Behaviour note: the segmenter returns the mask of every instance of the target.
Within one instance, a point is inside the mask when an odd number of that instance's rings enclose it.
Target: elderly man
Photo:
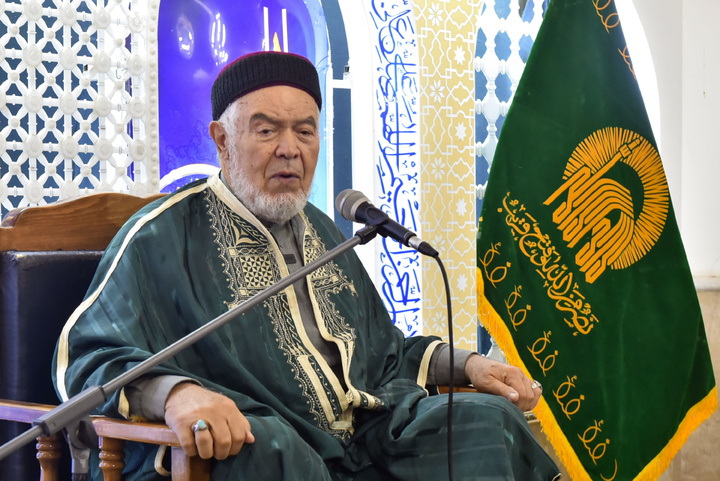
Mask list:
[[[373,284],[353,252],[331,262],[205,338],[113,396],[99,411],[105,415],[163,420],[174,430],[187,454],[215,459],[213,480],[435,480],[447,477],[446,426],[447,396],[429,396],[425,387],[444,383],[449,373],[447,346],[434,337],[406,338],[394,327]],[[106,382],[181,337],[246,300],[345,240],[332,221],[307,202],[319,151],[319,114],[322,103],[317,72],[308,60],[292,54],[264,52],[245,56],[228,65],[218,76],[212,90],[213,118],[208,130],[216,143],[222,174],[189,185],[143,209],[124,226],[108,248],[86,298],[64,328],[56,351],[55,382],[62,400],[89,386]],[[536,442],[521,413],[537,404],[542,389],[516,368],[462,351],[454,367],[460,377],[483,393],[457,394],[454,406],[454,464],[458,479],[552,480],[559,470]],[[126,479],[153,479],[165,470],[158,447],[130,444],[126,458]]]

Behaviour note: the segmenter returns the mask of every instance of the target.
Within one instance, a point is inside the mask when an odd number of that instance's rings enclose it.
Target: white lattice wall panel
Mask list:
[[[159,179],[158,156],[157,39],[156,31],[159,1],[143,2],[116,0],[92,2],[87,1],[25,0],[0,2],[0,141],[0,200],[3,212],[15,207],[42,204],[95,191],[128,191],[137,195],[157,191]]]
[[[522,2],[518,0],[486,0],[482,13],[477,17],[478,43],[484,38],[484,54],[475,56],[474,65],[477,80],[484,77],[485,95],[475,101],[476,116],[484,117],[486,123],[485,132],[477,132],[475,148],[477,158],[481,159],[478,166],[478,197],[482,198],[489,168],[495,153],[499,134],[498,121],[506,115],[525,66],[525,61],[521,54],[521,43],[525,42],[527,49],[534,41],[543,18],[543,0],[529,0]],[[498,92],[498,79],[502,76],[510,82],[509,91]],[[478,50],[482,49],[483,45],[478,45]]]

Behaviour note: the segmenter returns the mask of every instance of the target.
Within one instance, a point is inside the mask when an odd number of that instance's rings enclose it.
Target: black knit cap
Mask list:
[[[211,96],[213,119],[217,121],[228,106],[237,98],[258,89],[276,85],[288,85],[304,90],[313,97],[319,108],[323,107],[318,74],[313,64],[306,58],[292,53],[276,52],[257,52],[242,56],[226,66],[217,77],[212,87]]]

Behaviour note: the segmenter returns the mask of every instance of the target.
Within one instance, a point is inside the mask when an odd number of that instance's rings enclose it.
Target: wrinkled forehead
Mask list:
[[[313,97],[302,89],[286,85],[272,85],[274,86],[259,88],[236,99],[230,104],[233,108],[235,120],[240,120],[241,117],[249,120],[254,117],[262,118],[268,120],[300,122],[312,119],[313,123],[318,124],[320,111]]]

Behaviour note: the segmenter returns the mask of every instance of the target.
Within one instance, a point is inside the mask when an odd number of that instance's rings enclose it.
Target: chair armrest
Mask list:
[[[146,422],[136,422],[110,418],[99,416],[92,416],[94,428],[99,436],[153,444],[159,444],[174,447],[181,447],[176,435],[167,425],[158,423]]]
[[[135,422],[99,416],[92,416],[93,425],[100,439],[100,466],[106,480],[119,480],[124,466],[123,446],[125,441],[131,441],[169,446],[172,453],[172,480],[189,481],[211,480],[212,460],[204,460],[198,457],[188,457],[182,450],[176,436],[168,426],[158,423]],[[0,399],[0,420],[26,423],[30,424],[56,406]],[[57,453],[59,448],[50,444],[59,442],[55,436],[38,443],[38,448]],[[52,470],[57,468],[56,454],[49,455],[56,461],[44,464],[39,453],[38,457],[44,470]],[[50,471],[47,479],[57,479],[57,471]]]
[[[180,446],[177,437],[168,426],[159,423],[137,422],[110,418],[102,416],[91,416],[92,421],[98,436],[176,447]],[[33,421],[56,407],[52,405],[31,403],[0,399],[0,420],[12,421],[31,424]]]
[[[31,403],[19,401],[0,399],[0,420],[13,421],[24,423],[31,423],[36,419],[56,407],[51,405],[43,404]]]

